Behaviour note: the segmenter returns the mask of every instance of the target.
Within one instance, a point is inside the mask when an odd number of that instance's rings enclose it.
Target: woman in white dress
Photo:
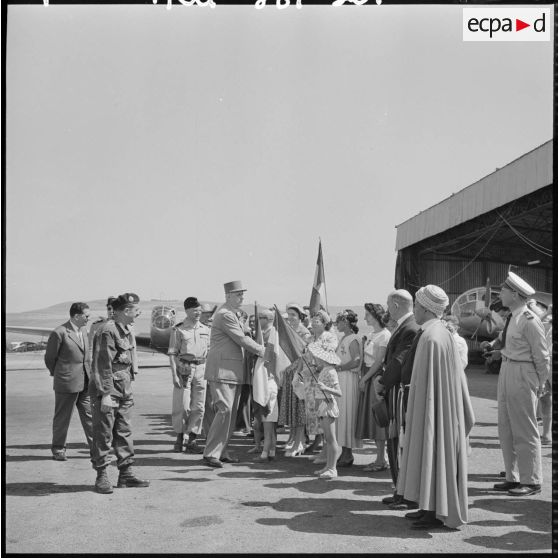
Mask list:
[[[337,315],[336,322],[337,329],[343,336],[340,341],[336,352],[340,358],[341,363],[335,367],[338,373],[339,383],[342,394],[339,400],[339,418],[337,424],[337,441],[342,448],[342,452],[337,463],[337,467],[350,467],[354,461],[352,448],[362,448],[362,441],[356,437],[356,424],[362,351],[361,340],[357,335],[358,331],[357,321],[358,317],[354,311],[347,309]]]

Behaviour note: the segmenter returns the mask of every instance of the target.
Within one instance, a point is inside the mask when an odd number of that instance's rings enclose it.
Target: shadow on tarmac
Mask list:
[[[5,447],[5,462],[44,461],[52,461],[51,444],[15,444]],[[67,445],[67,451],[71,459],[90,459],[89,453],[89,449],[86,443],[72,443]],[[9,450],[29,450],[43,453],[40,455],[8,455]],[[85,454],[83,455],[76,455],[76,452]]]
[[[172,435],[175,435],[171,425],[171,418],[170,414],[155,414],[143,413],[139,416],[149,419],[150,423],[150,427],[148,432],[145,432],[145,435],[150,436],[158,436],[161,434],[168,433]],[[159,443],[165,443],[163,442],[156,442]]]
[[[330,535],[346,535],[388,538],[393,537],[415,539],[427,539],[433,537],[427,532],[410,530],[411,522],[403,517],[390,514],[380,515],[370,514],[366,512],[386,512],[386,507],[378,501],[354,500],[349,499],[305,498],[286,498],[273,503],[265,502],[243,502],[242,505],[252,507],[263,507],[267,506],[278,512],[285,513],[302,512],[292,518],[263,518],[255,520],[258,524],[269,526],[285,526],[294,531]],[[455,531],[447,528],[441,528],[436,531],[449,533]],[[327,485],[336,481],[326,481]],[[301,551],[311,551],[311,549],[301,549]]]
[[[500,449],[500,445],[499,442],[491,443],[489,443],[475,442],[474,441],[469,443],[471,448],[493,449]]]
[[[548,521],[541,525],[540,516],[541,501],[533,498],[510,498],[503,495],[499,498],[491,498],[477,499],[473,507],[492,512],[503,514],[509,514],[511,520],[488,520],[471,522],[468,524],[486,527],[501,526],[507,528],[507,532],[501,536],[477,536],[464,539],[465,542],[488,549],[507,551],[535,551],[548,549],[548,537],[551,530],[551,518],[549,512]]]
[[[471,474],[468,475],[469,491],[474,490],[480,490],[470,486],[471,481],[472,482],[490,483],[491,488],[494,483],[502,482],[506,480],[499,476],[499,471],[494,470],[496,471],[484,474],[483,473]]]
[[[5,492],[6,496],[30,496],[34,497],[41,496],[48,496],[54,494],[68,493],[85,492],[94,492],[94,488],[93,484],[83,485],[60,485],[55,483],[45,482],[31,482],[29,483],[9,483],[5,485]]]

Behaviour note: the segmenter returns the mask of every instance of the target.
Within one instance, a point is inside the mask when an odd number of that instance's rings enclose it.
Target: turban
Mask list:
[[[434,314],[438,318],[442,316],[446,307],[449,303],[449,300],[444,290],[437,286],[433,285],[427,285],[427,286],[420,288],[415,295],[416,300],[425,308]]]

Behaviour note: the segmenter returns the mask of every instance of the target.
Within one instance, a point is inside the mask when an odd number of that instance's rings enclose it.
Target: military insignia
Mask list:
[[[525,311],[524,314],[525,317],[530,320],[534,319],[534,315],[530,312],[529,311]]]
[[[129,303],[130,302],[133,302],[134,301],[134,297],[130,295],[128,298]]]

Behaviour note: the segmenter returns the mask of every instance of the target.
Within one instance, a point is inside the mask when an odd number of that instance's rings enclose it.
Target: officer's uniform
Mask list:
[[[549,375],[550,369],[550,360],[543,326],[537,315],[523,305],[512,312],[505,328],[496,341],[492,343],[493,348],[501,347],[502,363],[498,384],[498,430],[506,473],[506,481],[528,485],[542,485],[541,445],[536,415],[538,389],[543,386]],[[508,287],[528,296],[534,292],[531,287],[511,273],[512,278],[505,281]]]
[[[186,433],[200,435],[204,416],[207,382],[205,378],[205,363],[209,347],[210,329],[200,322],[194,325],[186,321],[173,328],[170,337],[168,355],[175,355],[177,362],[177,371],[183,380],[183,388],[173,387],[172,414],[172,426],[176,434]],[[189,375],[181,374],[189,366],[190,370]]]
[[[118,469],[133,464],[134,456],[130,418],[131,409],[134,403],[131,385],[137,360],[135,338],[130,327],[108,320],[99,329],[93,339],[93,359],[92,380],[89,385],[92,404],[94,444],[94,467],[98,469],[107,466],[111,460],[109,453],[112,445],[115,451]],[[117,405],[105,414],[101,410],[101,397],[108,394]]]

